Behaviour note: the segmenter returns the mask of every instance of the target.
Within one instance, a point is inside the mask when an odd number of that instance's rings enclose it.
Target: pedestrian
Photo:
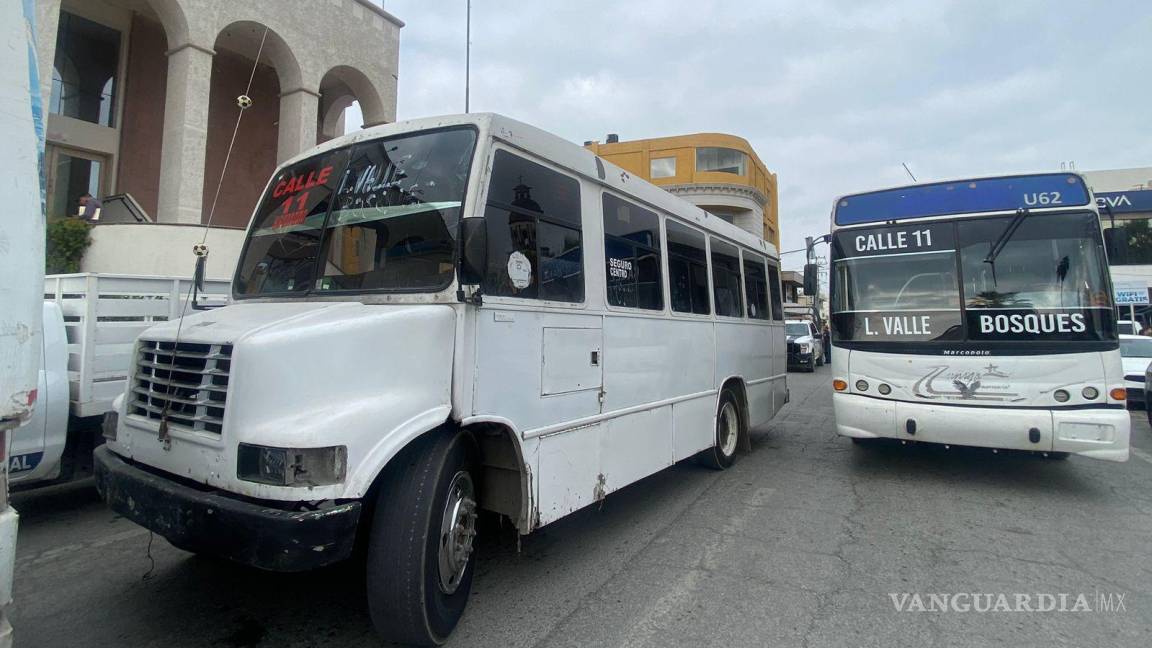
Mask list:
[[[822,343],[825,361],[828,365],[831,361],[830,329],[825,322],[822,332]]]
[[[102,203],[97,198],[86,192],[80,196],[79,201],[80,208],[78,216],[86,222],[90,223],[94,223],[99,220]]]

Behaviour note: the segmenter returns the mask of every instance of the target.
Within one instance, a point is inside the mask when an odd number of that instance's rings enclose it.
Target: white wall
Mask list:
[[[191,248],[204,237],[204,226],[152,223],[148,224],[104,224],[93,227],[91,231],[92,242],[81,264],[81,272],[192,277],[195,261]],[[206,268],[206,278],[212,279],[231,280],[243,243],[245,231],[240,229],[209,228],[206,242],[210,251]]]

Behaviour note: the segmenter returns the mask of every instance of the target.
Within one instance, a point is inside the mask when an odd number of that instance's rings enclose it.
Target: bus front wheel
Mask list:
[[[743,433],[743,421],[738,402],[732,392],[726,389],[721,394],[716,418],[714,446],[697,455],[701,464],[713,469],[720,470],[730,467],[734,463],[740,437]]]
[[[477,503],[476,494],[477,454],[470,437],[457,431],[434,432],[403,452],[379,488],[367,549],[367,589],[369,614],[378,633],[388,641],[419,645],[439,645],[447,639],[462,615],[469,596],[474,570],[473,540],[476,534]]]

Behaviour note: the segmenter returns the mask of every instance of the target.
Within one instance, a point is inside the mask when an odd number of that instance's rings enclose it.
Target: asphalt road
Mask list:
[[[813,375],[789,374],[793,401],[773,423],[753,435],[754,451],[722,474],[689,465],[676,466],[608,497],[603,506],[585,510],[518,541],[510,530],[491,529],[483,539],[471,603],[450,646],[871,646],[1014,645],[1152,646],[1152,433],[1142,412],[1133,413],[1135,456],[1124,465],[1073,457],[1065,462],[985,451],[906,446],[859,448],[833,434],[828,370]],[[187,554],[154,537],[149,533],[104,509],[89,482],[14,495],[21,518],[12,619],[18,648],[68,646],[377,647],[364,606],[362,575],[354,564],[297,576],[269,574]],[[959,598],[945,611],[915,611],[912,595],[931,606],[930,594],[964,594],[1028,596],[1032,608],[1065,594],[1064,611],[972,611],[993,606],[996,598]],[[1091,610],[1072,612],[1081,593]]]

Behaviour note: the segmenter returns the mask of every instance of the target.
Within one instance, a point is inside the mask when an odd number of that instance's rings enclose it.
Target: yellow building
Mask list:
[[[720,217],[764,238],[779,248],[779,219],[776,175],[769,171],[746,140],[732,135],[713,133],[696,134],[620,142],[615,135],[609,135],[606,143],[586,142],[585,146],[604,159],[675,194]]]

